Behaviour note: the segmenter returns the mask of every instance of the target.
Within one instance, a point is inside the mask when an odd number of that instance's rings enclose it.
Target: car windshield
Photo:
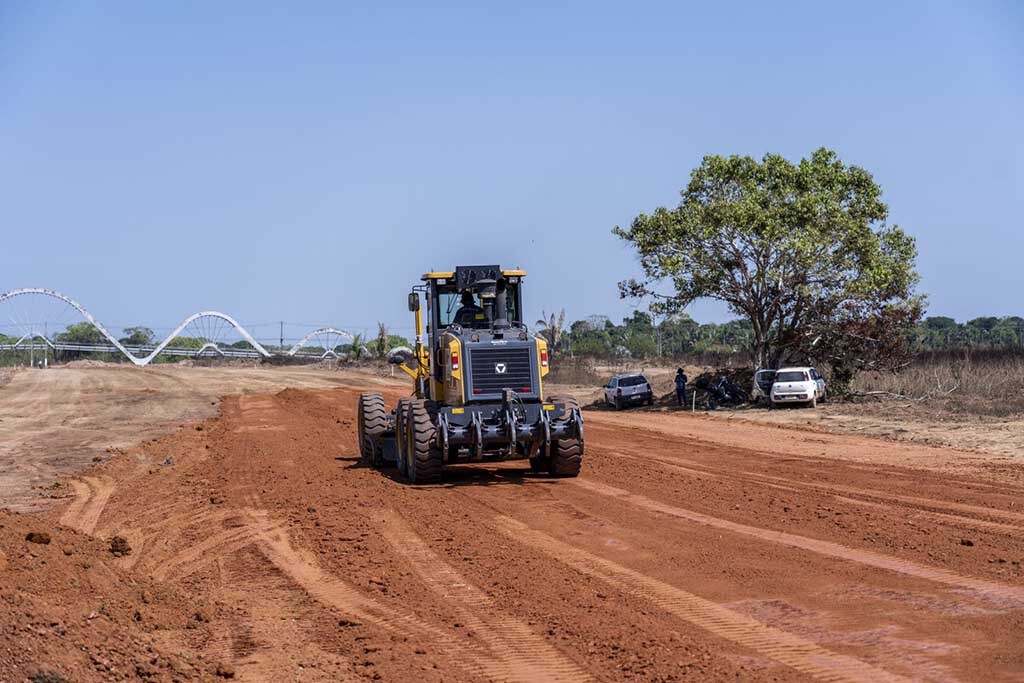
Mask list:
[[[796,382],[805,381],[806,372],[798,371],[777,372],[775,379],[776,382]]]
[[[644,384],[648,383],[645,377],[641,375],[636,376],[631,376],[620,378],[618,382],[619,386],[635,386]]]

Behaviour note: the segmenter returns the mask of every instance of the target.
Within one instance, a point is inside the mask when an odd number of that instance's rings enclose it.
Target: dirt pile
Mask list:
[[[86,368],[107,368],[118,365],[120,363],[117,363],[92,359],[78,359],[55,366],[57,368],[79,369]]]
[[[215,680],[218,662],[183,654],[209,639],[209,625],[195,616],[214,613],[209,607],[197,605],[189,594],[120,569],[109,544],[34,517],[0,510],[0,680],[12,681],[207,680]]]

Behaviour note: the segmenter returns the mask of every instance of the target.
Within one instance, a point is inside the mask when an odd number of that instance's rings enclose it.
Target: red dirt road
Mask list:
[[[103,539],[120,534],[131,544],[131,555],[103,561],[125,577],[140,576],[210,607],[201,629],[187,628],[171,617],[154,638],[195,666],[181,680],[230,673],[240,680],[644,680],[1008,681],[1024,679],[1024,488],[1019,467],[1004,465],[978,476],[958,470],[886,464],[869,441],[773,428],[731,440],[715,438],[715,431],[754,429],[685,415],[587,413],[587,453],[579,480],[557,480],[530,474],[522,461],[449,468],[444,485],[411,488],[394,473],[359,466],[355,441],[355,390],[286,390],[276,394],[225,398],[219,418],[133,449],[72,482],[75,499],[52,518]],[[105,680],[86,655],[61,661],[70,680]],[[23,680],[33,669],[0,657],[0,680]],[[914,462],[913,446],[900,445],[903,455],[892,462]],[[758,448],[756,433],[777,435]],[[85,638],[83,652],[104,646]]]

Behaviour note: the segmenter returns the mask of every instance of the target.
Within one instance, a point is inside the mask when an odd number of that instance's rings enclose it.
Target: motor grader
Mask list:
[[[358,398],[358,434],[361,456],[365,463],[377,467],[393,460],[406,480],[415,483],[440,482],[445,464],[486,460],[528,459],[533,471],[560,477],[576,477],[580,471],[584,450],[583,418],[577,401],[570,397],[545,395],[543,381],[551,366],[546,339],[530,332],[523,321],[522,286],[526,272],[493,266],[459,266],[453,271],[427,272],[408,295],[408,309],[415,315],[415,348],[392,353],[389,359],[413,379],[413,393],[388,412],[382,393],[365,391]]]

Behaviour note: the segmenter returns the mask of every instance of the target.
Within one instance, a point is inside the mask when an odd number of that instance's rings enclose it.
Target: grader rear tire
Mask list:
[[[549,463],[547,463],[549,473],[557,477],[577,477],[581,469],[584,451],[584,444],[581,439],[559,439],[552,443],[552,455]],[[579,402],[574,397],[550,397],[549,402],[563,405],[566,413],[579,408]]]
[[[387,428],[387,415],[383,395],[377,392],[365,392],[360,394],[357,411],[358,431],[361,460],[364,464],[375,467],[380,464],[381,450],[380,440]]]
[[[406,434],[407,430],[406,425],[407,414],[409,404],[415,399],[407,398],[403,398],[398,401],[395,417],[396,459],[397,468],[400,474],[407,477],[407,466],[406,445],[408,441]]]
[[[408,468],[408,478],[414,484],[438,483],[441,479],[444,462],[443,452],[437,442],[436,411],[430,403],[424,400],[416,400],[410,403],[408,415],[410,434],[410,441],[407,447],[409,455]]]

